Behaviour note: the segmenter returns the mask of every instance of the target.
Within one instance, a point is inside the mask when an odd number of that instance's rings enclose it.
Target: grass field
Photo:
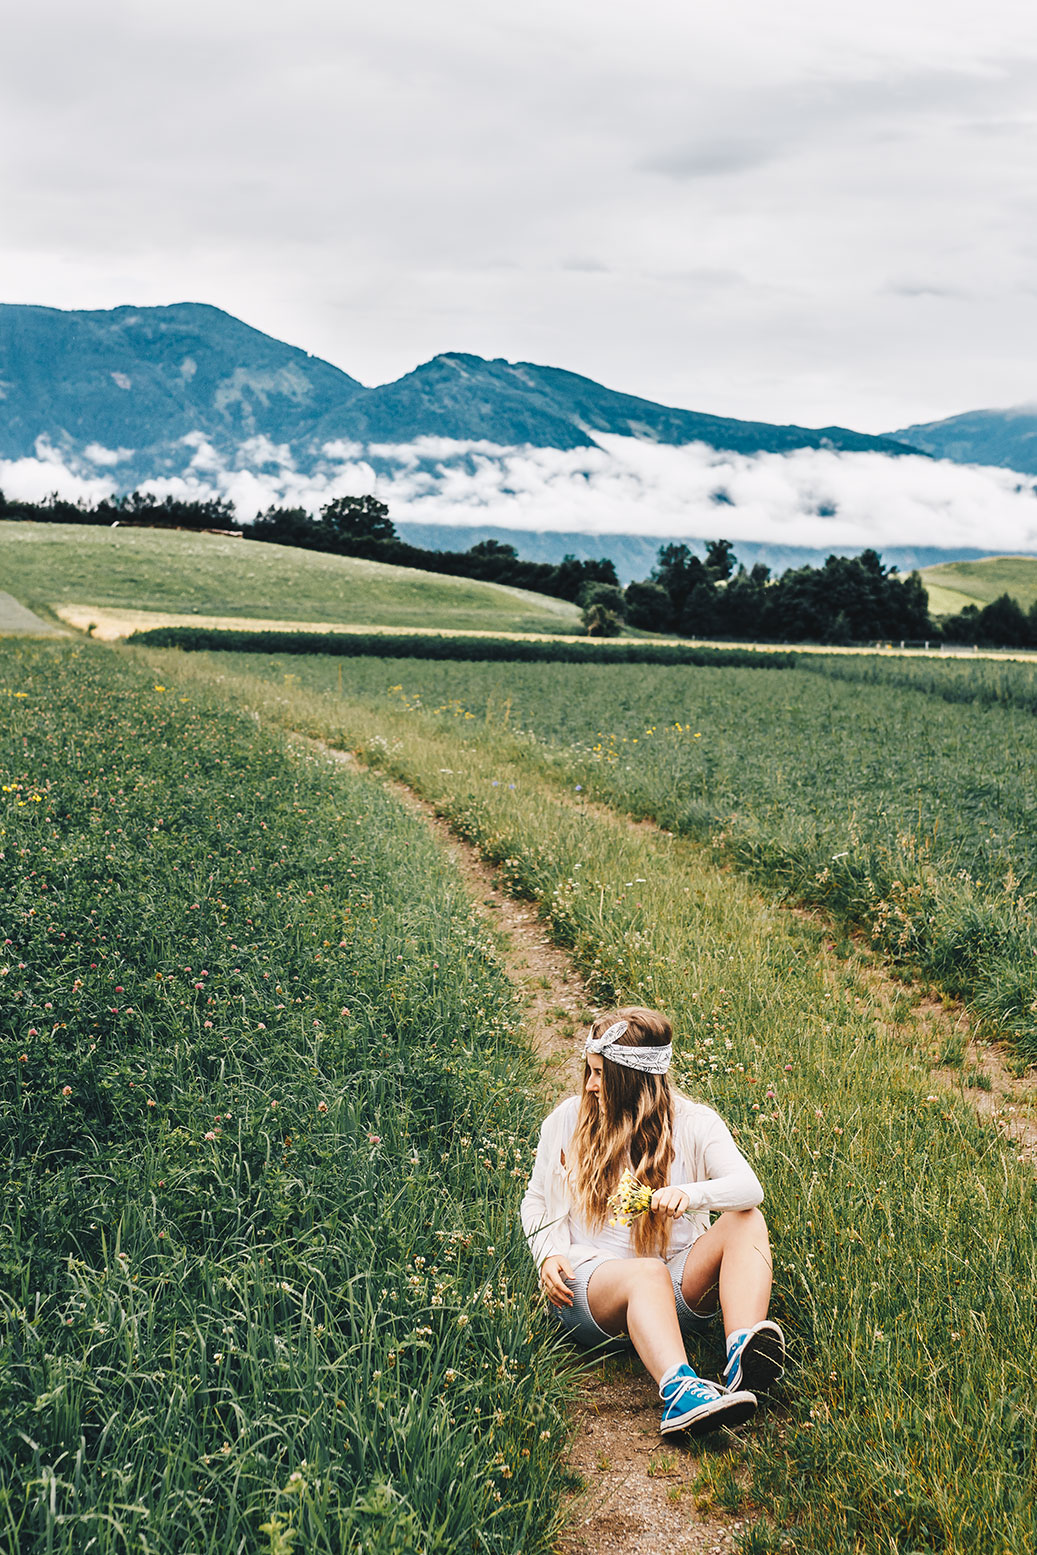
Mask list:
[[[660,1004],[676,1020],[678,1083],[722,1110],[764,1180],[776,1255],[775,1309],[793,1344],[782,1404],[706,1456],[700,1494],[749,1518],[743,1555],[793,1548],[800,1555],[1032,1555],[1037,1545],[1032,1339],[1037,1315],[1037,1182],[1012,1147],[933,1077],[940,1064],[918,988],[904,987],[881,1012],[850,940],[836,957],[824,926],[759,899],[746,875],[862,923],[889,954],[960,984],[990,1021],[1032,1046],[1035,1014],[1032,670],[837,659],[838,669],[462,663],[193,654],[70,643],[0,647],[0,889],[2,1085],[0,1543],[5,1555],[124,1555],[124,1551],[346,1555],[546,1555],[554,1539],[566,1381],[537,1321],[515,1209],[543,1104],[498,960],[431,836],[378,786],[293,745],[287,730],[321,736],[412,784],[532,902],[599,997]],[[666,829],[630,827],[627,815],[655,817]]]
[[[803,669],[486,663],[211,655],[210,664],[266,677],[268,706],[317,733],[341,726],[342,706],[365,709],[363,727],[397,740],[408,722],[454,730],[467,748],[527,762],[555,782],[696,839],[783,895],[825,907],[864,929],[883,950],[965,998],[988,1025],[1037,1058],[1037,827],[1037,724],[1030,709],[1007,701],[956,701],[967,692],[969,665],[834,660],[828,677],[819,658]],[[977,666],[977,694],[1010,691],[1025,702],[1034,672],[1030,666]],[[904,683],[917,673],[926,690]],[[860,669],[867,680],[841,678]]]
[[[205,616],[404,626],[438,626],[476,630],[560,632],[580,630],[580,611],[567,602],[506,587],[218,535],[0,521],[0,588],[47,618],[57,605],[108,606]]]
[[[373,782],[299,753],[199,687],[158,680],[141,662],[99,646],[6,645],[0,658],[4,718],[0,747],[0,1055],[0,1547],[8,1555],[317,1551],[333,1555],[547,1551],[556,1514],[564,1373],[542,1325],[530,1321],[531,1274],[515,1215],[541,1111],[534,1064],[519,1037],[509,984],[459,882],[423,825]]]
[[[229,662],[153,655],[200,682],[220,673],[222,690],[270,721],[289,721],[361,750],[368,761],[408,780],[503,869],[515,892],[529,896],[590,977],[599,996],[657,1003],[673,1014],[680,1039],[678,1077],[685,1088],[719,1106],[764,1179],[776,1249],[776,1311],[792,1337],[794,1362],[781,1410],[765,1414],[706,1465],[704,1493],[755,1518],[741,1545],[747,1553],[790,1547],[809,1555],[987,1551],[1029,1555],[1037,1540],[1037,1513],[1032,1492],[1037,1416],[1031,1395],[1032,1335],[1037,1313],[1037,1185],[1007,1144],[932,1080],[933,1053],[913,994],[907,990],[883,1021],[851,955],[826,976],[821,927],[763,904],[737,874],[711,867],[699,845],[656,831],[636,830],[595,807],[541,745],[501,734],[508,698],[482,713],[482,730],[457,705],[439,714],[406,711],[386,698],[309,692],[296,684],[232,677]],[[584,671],[565,717],[585,718],[588,677]],[[694,1354],[701,1369],[715,1365],[715,1356]]]
[[[957,614],[968,604],[984,606],[1006,592],[1018,600],[1025,611],[1037,600],[1037,557],[1011,556],[993,556],[970,561],[941,564],[921,570],[921,575],[929,596],[930,610],[935,615]]]

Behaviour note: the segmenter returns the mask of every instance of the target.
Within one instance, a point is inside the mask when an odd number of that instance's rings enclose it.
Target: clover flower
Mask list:
[[[609,1208],[615,1212],[609,1222],[611,1227],[627,1227],[634,1218],[650,1210],[653,1190],[638,1180],[629,1168],[625,1168],[621,1176],[617,1190],[608,1199]]]

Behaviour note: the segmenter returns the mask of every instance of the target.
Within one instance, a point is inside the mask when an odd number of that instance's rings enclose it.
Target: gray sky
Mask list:
[[[39,0],[5,17],[5,83],[0,105],[4,226],[0,299],[75,308],[206,300],[371,382],[389,381],[441,350],[464,350],[567,367],[629,392],[717,414],[877,430],[975,408],[1037,399],[1033,345],[1037,315],[1037,26],[1024,0],[687,0],[640,0],[640,4],[382,0],[380,7],[315,0],[180,0],[172,7],[145,0]]]

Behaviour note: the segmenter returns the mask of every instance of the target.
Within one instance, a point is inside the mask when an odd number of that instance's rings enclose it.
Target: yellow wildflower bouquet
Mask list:
[[[629,1168],[625,1168],[621,1176],[617,1189],[608,1199],[608,1206],[613,1211],[613,1215],[608,1224],[613,1227],[627,1227],[634,1218],[651,1210],[653,1189],[638,1180]]]

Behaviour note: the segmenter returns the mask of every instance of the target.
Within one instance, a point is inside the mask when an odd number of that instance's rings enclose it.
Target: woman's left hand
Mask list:
[[[688,1195],[678,1187],[671,1186],[652,1192],[651,1209],[655,1211],[661,1211],[674,1219],[680,1218],[688,1209],[690,1202]]]

